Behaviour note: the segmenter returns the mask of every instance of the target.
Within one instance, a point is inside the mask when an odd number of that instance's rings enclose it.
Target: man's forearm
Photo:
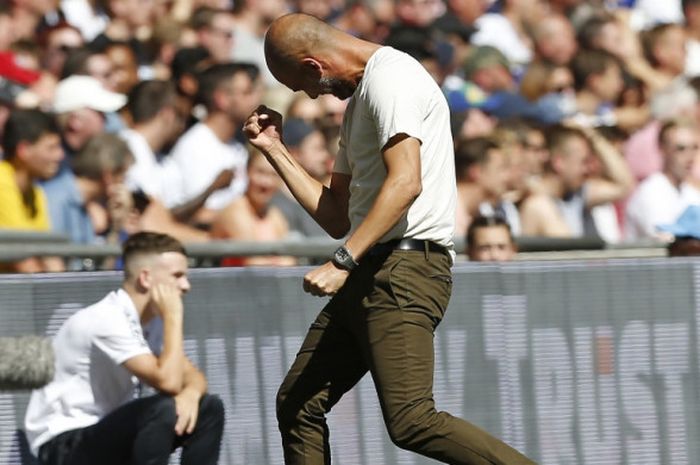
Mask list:
[[[349,228],[349,222],[347,216],[347,207],[345,203],[338,200],[333,191],[311,176],[306,171],[289,153],[283,145],[280,144],[266,153],[266,157],[278,173],[288,187],[291,193],[300,204],[314,219],[321,227],[333,237],[338,238],[342,237]]]
[[[163,318],[163,348],[158,360],[160,387],[163,390],[173,394],[180,392],[183,386],[184,376],[184,361],[185,359],[183,345],[183,325],[182,318],[171,316],[167,316]]]

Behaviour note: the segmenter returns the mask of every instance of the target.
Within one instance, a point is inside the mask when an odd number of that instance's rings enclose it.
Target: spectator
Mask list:
[[[164,200],[169,209],[191,201],[206,191],[223,171],[229,169],[234,171],[234,178],[227,188],[219,189],[208,196],[204,205],[194,216],[194,222],[205,226],[210,225],[219,210],[244,193],[247,182],[245,170],[248,154],[247,148],[235,138],[248,114],[260,104],[260,97],[257,68],[251,64],[224,63],[213,65],[201,74],[199,85],[199,96],[208,113],[205,120],[193,126],[182,136],[173,149],[171,156],[179,171],[179,183],[172,186]]]
[[[232,56],[234,40],[233,21],[230,13],[226,11],[207,7],[201,7],[194,11],[190,21],[190,25],[197,35],[197,43],[208,51],[211,58],[218,63],[224,63],[230,61]]]
[[[467,246],[467,254],[470,261],[485,262],[504,262],[513,260],[517,250],[510,227],[504,219],[498,216],[478,216],[473,220],[468,229],[466,238]]]
[[[591,209],[595,206],[617,201],[627,196],[633,187],[634,181],[626,163],[615,147],[593,129],[558,126],[550,130],[547,137],[547,143],[550,156],[546,171],[542,178],[543,192],[535,193],[526,198],[520,206],[523,235],[538,235],[552,237],[569,237],[598,236],[599,232],[591,214]],[[589,177],[589,157],[594,153],[601,163],[603,177]]]
[[[627,204],[625,233],[628,240],[635,240],[651,238],[658,238],[657,226],[675,222],[688,205],[700,205],[700,191],[687,182],[694,162],[698,154],[698,130],[695,122],[688,120],[671,120],[661,126],[658,143],[663,157],[663,167],[661,172],[652,174],[639,185]]]
[[[134,87],[128,97],[127,109],[133,126],[120,132],[120,136],[126,141],[136,161],[127,174],[127,184],[131,191],[141,190],[150,197],[162,199],[169,183],[174,183],[173,176],[179,175],[177,171],[167,172],[167,168],[157,160],[165,149],[173,144],[184,128],[183,117],[176,107],[176,93],[174,85],[169,81],[142,81]]]
[[[620,64],[615,56],[607,52],[599,50],[583,50],[576,55],[571,63],[571,67],[575,85],[577,114],[573,117],[581,124],[591,126],[618,126],[626,130],[634,130],[643,126],[649,120],[649,113],[647,107],[637,108],[617,108],[616,104],[622,92],[624,83]]]
[[[275,170],[260,152],[256,150],[251,153],[247,166],[248,184],[245,194],[224,208],[216,218],[212,226],[213,237],[237,240],[266,242],[280,240],[286,238],[288,233],[288,225],[281,210],[270,202],[281,186],[281,181]],[[273,265],[277,266],[292,265],[296,262],[292,257],[278,256],[254,256],[244,258],[233,263],[247,265]]]
[[[511,202],[503,198],[508,188],[509,175],[507,158],[500,146],[495,142],[487,138],[482,137],[459,142],[455,150],[455,158],[458,193],[457,234],[465,234],[466,229],[472,218],[482,215],[499,215],[507,220],[517,232],[520,228],[520,222],[517,208]]]
[[[127,95],[139,80],[138,69],[139,68],[136,55],[133,50],[127,43],[121,42],[115,42],[107,45],[104,50],[105,54],[111,62],[112,70],[111,82],[113,86],[110,90]]]
[[[94,203],[96,208],[105,209],[104,215],[108,218],[108,230],[101,233],[106,242],[115,243],[119,242],[119,236],[131,206],[131,197],[124,183],[126,172],[134,161],[133,156],[128,147],[122,140],[111,134],[99,134],[91,139],[70,161],[71,170],[62,170],[60,174],[43,183],[42,187],[47,194],[52,230],[71,238],[72,242],[85,244],[97,242],[97,236],[87,206]]]
[[[642,34],[642,42],[644,54],[647,60],[661,77],[668,84],[675,78],[680,76],[684,73],[686,61],[685,33],[683,27],[677,24],[660,24]]]
[[[52,117],[37,110],[14,110],[10,115],[5,125],[2,141],[4,159],[0,161],[0,228],[4,228],[39,231],[50,231],[50,223],[46,195],[37,182],[41,180],[49,179],[57,173],[63,156],[58,128]],[[11,265],[0,265],[1,269],[19,272],[57,271],[61,269],[60,263],[53,260],[30,258]]]
[[[228,59],[240,62],[249,62],[257,65],[266,86],[271,87],[280,85],[268,69],[264,56],[263,41],[264,35],[271,22],[278,17],[289,11],[289,5],[283,0],[268,0],[264,1],[248,0],[238,0],[233,3],[232,13],[234,38],[232,52]],[[328,2],[317,2],[323,4]]]
[[[127,99],[124,95],[112,92],[104,88],[98,80],[92,77],[75,75],[62,80],[57,86],[54,104],[54,109],[57,114],[65,151],[69,157],[81,150],[92,137],[105,131],[106,119],[106,114],[117,111],[125,105]]]
[[[567,65],[576,53],[578,46],[573,27],[566,17],[558,14],[549,14],[536,23],[533,27],[533,34],[535,54],[537,60],[548,62],[557,65]]]
[[[60,23],[44,32],[41,43],[43,47],[42,54],[42,64],[43,68],[57,78],[60,76],[66,60],[69,51],[84,46],[84,40],[79,31],[69,24],[65,23]]]

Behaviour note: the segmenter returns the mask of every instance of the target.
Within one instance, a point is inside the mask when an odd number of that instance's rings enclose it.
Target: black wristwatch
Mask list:
[[[358,263],[355,261],[350,252],[344,244],[334,251],[332,262],[337,266],[348,271],[351,271],[358,266]]]

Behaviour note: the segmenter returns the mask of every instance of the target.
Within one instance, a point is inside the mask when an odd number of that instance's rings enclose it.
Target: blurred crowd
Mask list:
[[[217,240],[273,241],[293,237],[327,236],[296,203],[266,159],[247,145],[240,128],[248,114],[263,103],[283,113],[285,145],[312,177],[329,181],[346,103],[326,94],[314,100],[278,85],[267,68],[262,48],[267,25],[284,13],[299,11],[317,16],[354,35],[404,51],[421,62],[443,89],[452,113],[458,192],[457,235],[465,237],[471,223],[507,227],[508,236],[598,237],[609,243],[670,240],[669,227],[688,206],[700,205],[700,0],[75,0],[0,0],[0,228],[61,232],[77,243],[118,243],[138,230],[163,231],[187,243]],[[47,257],[0,265],[0,270],[28,271],[83,269],[87,264]],[[296,263],[292,257],[226,257],[224,265],[286,265]]]

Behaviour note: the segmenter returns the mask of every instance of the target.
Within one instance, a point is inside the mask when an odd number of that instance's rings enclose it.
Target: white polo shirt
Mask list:
[[[686,208],[691,205],[700,205],[700,191],[687,183],[682,183],[679,189],[674,186],[664,173],[655,173],[646,178],[637,188],[630,198],[626,208],[626,217],[625,234],[627,240],[636,240],[655,237],[659,232],[657,228],[660,225],[674,223]]]
[[[381,150],[393,136],[403,133],[420,140],[422,191],[409,208],[407,213],[380,241],[410,237],[415,239],[430,240],[449,248],[453,247],[456,210],[456,186],[453,143],[450,130],[450,115],[448,106],[442,91],[420,63],[406,54],[389,47],[382,47],[371,56],[365,68],[364,75],[348,105],[341,130],[340,150],[335,162],[334,171],[351,175],[349,210],[352,232],[364,220],[375,201],[387,175]]]
[[[223,142],[216,135],[205,123],[197,123],[188,130],[178,141],[172,151],[170,156],[179,174],[166,182],[163,186],[163,201],[168,208],[175,207],[193,199],[205,191],[211,184],[222,170],[231,168],[234,172],[234,178],[228,187],[218,190],[209,197],[205,204],[206,208],[217,210],[222,209],[245,192],[247,185],[247,169],[248,151],[244,145],[237,141]]]
[[[55,375],[53,381],[41,389],[33,391],[25,418],[25,429],[32,452],[36,455],[40,446],[63,432],[93,425],[110,412],[134,398],[138,381],[121,363],[133,357],[154,352],[145,339],[136,309],[128,294],[122,289],[109,293],[103,300],[77,312],[65,321],[52,341],[55,358]],[[163,340],[157,331],[149,331],[149,341]]]

